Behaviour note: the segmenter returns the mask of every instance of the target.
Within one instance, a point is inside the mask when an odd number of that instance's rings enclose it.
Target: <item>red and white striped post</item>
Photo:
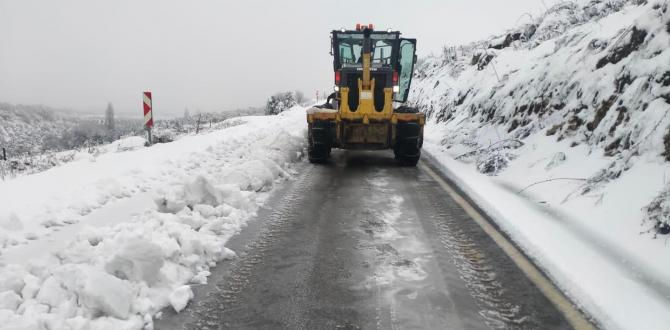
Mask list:
[[[143,99],[144,121],[145,127],[148,133],[148,140],[150,146],[152,143],[152,130],[153,124],[152,101],[152,96],[151,92],[147,91],[143,93]]]

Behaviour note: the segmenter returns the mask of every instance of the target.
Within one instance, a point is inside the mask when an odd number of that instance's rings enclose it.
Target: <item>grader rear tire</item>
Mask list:
[[[404,166],[416,166],[421,156],[421,149],[423,141],[421,126],[417,123],[403,123],[398,125],[398,136],[396,145],[394,149],[395,158]]]
[[[308,158],[311,163],[324,163],[329,159],[331,151],[331,144],[327,125],[319,125],[319,122],[309,126],[308,135]]]

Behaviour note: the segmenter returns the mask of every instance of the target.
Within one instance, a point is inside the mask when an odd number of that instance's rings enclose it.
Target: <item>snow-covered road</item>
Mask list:
[[[244,230],[240,239],[230,241],[239,258],[224,262],[214,270],[210,284],[197,291],[195,302],[180,314],[168,313],[155,324],[158,329],[488,329],[493,328],[566,329],[571,327],[561,314],[450,196],[421,168],[399,166],[390,152],[362,152],[334,151],[332,163],[322,166],[304,164],[296,169],[301,174],[270,197],[253,225]]]

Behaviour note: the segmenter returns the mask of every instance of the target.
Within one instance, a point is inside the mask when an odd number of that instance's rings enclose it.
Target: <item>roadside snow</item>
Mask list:
[[[305,128],[304,109],[297,107],[275,117],[239,117],[237,125],[203,135],[185,137],[175,142],[144,148],[138,139],[126,139],[109,146],[125,152],[109,152],[96,157],[80,159],[44,172],[0,183],[0,320],[1,328],[32,329],[132,329],[152,328],[153,316],[168,304],[180,312],[194,295],[188,285],[205,283],[211,267],[218,261],[235,257],[235,253],[224,246],[228,238],[235,234],[256,211],[275,182],[291,177],[291,163],[298,160],[302,154]]]
[[[648,235],[640,235],[639,221],[629,221],[640,217],[641,209],[632,205],[640,205],[653,193],[653,189],[662,185],[662,175],[666,168],[652,163],[637,166],[638,171],[630,171],[621,181],[585,198],[569,198],[581,182],[568,180],[556,180],[532,187],[520,194],[522,189],[546,176],[545,164],[552,164],[551,153],[563,149],[569,156],[551,177],[564,177],[561,172],[576,176],[600,165],[603,160],[585,158],[565,144],[550,148],[548,144],[533,144],[518,152],[523,156],[513,162],[507,170],[493,177],[478,172],[472,164],[454,159],[455,155],[439,144],[435,136],[426,140],[423,148],[441,164],[444,173],[469,194],[497,223],[552,279],[579,307],[584,308],[606,329],[666,329],[670,318],[670,267],[663,260],[668,256],[664,240],[650,240]],[[635,188],[639,193],[631,193]]]

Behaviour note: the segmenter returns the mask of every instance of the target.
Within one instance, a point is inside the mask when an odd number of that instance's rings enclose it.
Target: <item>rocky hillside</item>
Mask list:
[[[429,115],[431,123],[428,130],[439,132],[439,142],[455,159],[472,160],[481,172],[498,176],[523,153],[521,147],[540,136],[548,136],[557,144],[567,144],[570,148],[587,150],[586,154],[571,155],[569,150],[558,152],[551,157],[557,165],[570,156],[605,160],[600,168],[581,178],[576,195],[586,195],[603,189],[641,162],[665,166],[665,161],[670,160],[670,17],[667,1],[594,0],[577,2],[561,2],[539,17],[523,16],[517,28],[490,39],[456,47],[445,47],[442,55],[423,59],[418,65],[410,101]],[[668,222],[670,189],[666,189],[645,207],[645,217],[654,223],[654,229],[661,234],[670,232]]]

